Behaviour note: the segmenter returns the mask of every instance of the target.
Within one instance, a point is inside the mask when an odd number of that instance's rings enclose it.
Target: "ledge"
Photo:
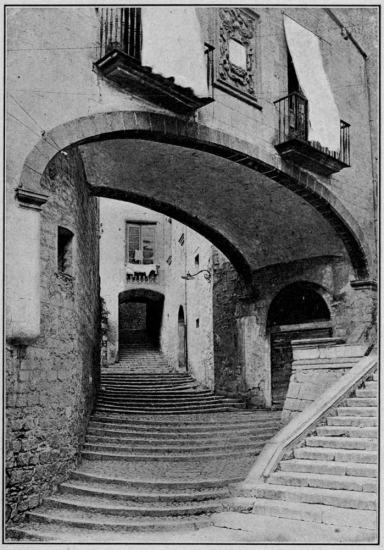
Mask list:
[[[350,282],[351,287],[358,290],[359,289],[366,290],[366,289],[370,290],[377,291],[377,282],[373,280],[355,280]]]
[[[326,347],[345,344],[345,339],[341,338],[333,337],[327,338],[314,338],[302,339],[292,340],[291,343],[292,347],[308,348],[317,347]]]
[[[107,78],[113,81],[126,90],[132,92],[137,93],[153,103],[156,103],[172,111],[179,113],[190,113],[214,101],[212,97],[201,98],[196,96],[191,88],[187,88],[180,86],[175,83],[173,78],[166,78],[159,74],[153,73],[151,68],[142,66],[138,61],[121,51],[114,49],[108,53],[93,65]]]
[[[15,192],[15,197],[19,202],[19,206],[25,208],[33,209],[39,211],[41,210],[41,206],[46,203],[49,197],[47,195],[39,193],[23,188],[17,188]]]
[[[349,166],[335,157],[320,150],[310,144],[310,142],[296,138],[294,138],[275,146],[282,158],[312,172],[327,176],[337,172]]]

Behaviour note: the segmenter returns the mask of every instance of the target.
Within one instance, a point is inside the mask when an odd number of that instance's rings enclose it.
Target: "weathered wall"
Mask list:
[[[158,213],[131,203],[101,198],[99,199],[100,209],[100,275],[101,295],[104,299],[109,312],[108,321],[108,341],[107,345],[108,363],[113,363],[118,359],[119,331],[119,293],[130,289],[143,287],[160,292],[164,291],[165,254],[164,249],[164,229],[165,217]],[[156,240],[154,261],[159,266],[158,275],[155,280],[138,282],[127,282],[125,266],[126,226],[126,221],[156,222]]]
[[[41,213],[41,239],[40,243],[41,279],[40,291],[41,307],[41,336],[29,347],[7,346],[6,399],[6,474],[7,518],[16,519],[25,511],[38,505],[44,495],[48,495],[54,486],[65,478],[68,471],[77,462],[79,446],[83,440],[88,417],[92,407],[98,375],[99,291],[98,268],[98,211],[96,199],[90,196],[85,183],[82,163],[76,151],[72,149],[67,156],[58,154],[49,166],[43,178],[42,185],[49,198]],[[74,254],[73,277],[57,272],[57,226],[64,226],[74,233],[73,250]]]
[[[171,263],[165,267],[165,275],[166,285],[161,342],[163,350],[173,368],[178,369],[178,317],[179,307],[183,306],[185,321],[187,325],[188,368],[190,373],[203,384],[213,389],[213,347],[212,324],[212,283],[208,283],[202,274],[189,281],[184,280],[180,277],[188,272],[193,274],[202,269],[211,269],[212,243],[184,225],[174,220],[168,224]],[[199,266],[195,264],[195,256],[199,254]],[[180,238],[184,235],[184,240]]]
[[[370,287],[356,287],[349,282],[354,278],[349,263],[344,257],[323,257],[308,259],[274,266],[255,272],[253,281],[256,294],[253,300],[244,299],[241,284],[235,271],[222,255],[216,255],[214,277],[214,292],[215,376],[217,389],[226,393],[240,392],[251,404],[262,407],[271,405],[270,338],[267,323],[268,310],[273,299],[285,286],[296,281],[306,281],[317,285],[330,311],[334,336],[344,338],[350,343],[372,344],[375,340],[375,290]]]
[[[306,408],[342,376],[349,371],[364,354],[367,349],[367,345],[345,345],[335,338],[328,341],[304,340],[293,341],[292,347],[293,353],[292,373],[282,415],[282,421],[287,422]]]

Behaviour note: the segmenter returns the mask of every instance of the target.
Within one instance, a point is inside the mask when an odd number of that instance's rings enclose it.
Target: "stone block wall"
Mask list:
[[[99,289],[98,266],[98,209],[96,199],[89,194],[85,181],[82,162],[75,148],[65,154],[58,154],[50,163],[43,176],[42,186],[49,197],[41,212],[41,233],[40,250],[41,272],[41,333],[39,338],[28,347],[7,345],[6,408],[6,468],[7,520],[18,520],[26,510],[36,507],[45,495],[49,494],[57,484],[66,478],[68,470],[76,464],[80,445],[83,440],[88,418],[91,411],[99,376]],[[58,226],[68,228],[74,235],[72,276],[58,272],[57,255],[57,238]]]
[[[344,338],[348,343],[367,345],[373,344],[375,340],[376,312],[375,314],[376,290],[369,284],[354,283],[350,265],[346,258],[335,256],[325,256],[275,265],[256,271],[253,278],[255,297],[248,299],[237,273],[224,256],[218,254],[214,263],[214,291],[213,302],[215,345],[215,377],[217,390],[226,394],[237,393],[243,396],[249,404],[258,407],[271,407],[271,381],[270,336],[267,325],[268,311],[273,299],[285,286],[298,281],[306,281],[312,283],[320,292],[330,311],[333,336]]]
[[[305,409],[343,375],[350,370],[365,353],[367,346],[361,345],[344,345],[342,340],[334,338],[314,340],[297,340],[292,342],[293,356],[292,373],[282,415],[282,421],[287,422],[297,414]]]

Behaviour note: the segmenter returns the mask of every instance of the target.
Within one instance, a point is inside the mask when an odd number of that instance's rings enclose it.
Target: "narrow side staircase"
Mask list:
[[[145,359],[130,356],[132,348],[117,366],[102,370],[100,393],[88,427],[86,441],[81,452],[81,463],[65,483],[60,484],[55,494],[45,500],[41,506],[27,513],[26,521],[7,530],[9,539],[60,542],[129,542],[132,532],[186,530],[196,529],[210,524],[213,513],[227,508],[230,504],[230,485],[244,479],[265,442],[274,435],[280,426],[280,412],[243,410],[243,403],[221,397],[202,387],[187,373],[168,372],[160,353],[140,348],[134,351]],[[148,351],[157,358],[151,372],[147,372],[144,363]]]
[[[337,527],[359,527],[367,530],[368,541],[375,539],[377,526],[378,448],[378,382],[376,373],[365,382],[347,399],[327,416],[324,423],[295,447],[280,463],[277,470],[271,474],[266,482],[252,488],[251,493],[256,499],[252,500],[252,512],[259,515],[293,519],[333,525]]]

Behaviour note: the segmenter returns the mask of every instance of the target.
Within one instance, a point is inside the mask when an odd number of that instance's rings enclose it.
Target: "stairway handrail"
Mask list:
[[[378,363],[377,353],[373,352],[368,356],[363,357],[349,372],[345,374],[338,380],[325,392],[309,406],[295,417],[266,443],[262,451],[258,456],[254,465],[247,477],[243,483],[244,486],[250,486],[265,481],[277,466],[284,454],[293,446],[308,434],[321,419],[326,414],[349,394],[373,372],[376,368]]]

